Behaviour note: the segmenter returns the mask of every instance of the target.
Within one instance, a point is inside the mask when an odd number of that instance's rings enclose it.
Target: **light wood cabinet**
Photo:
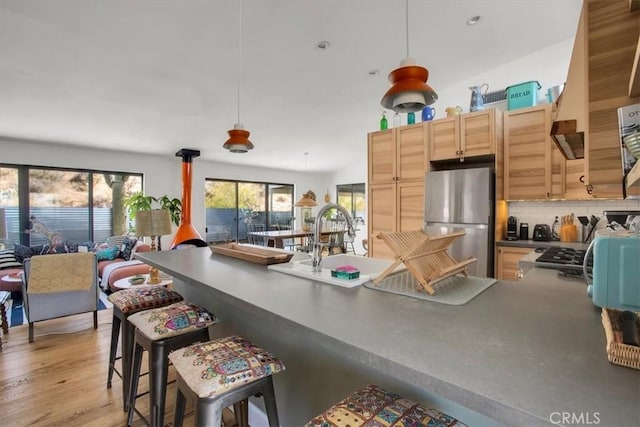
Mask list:
[[[585,184],[584,159],[566,160],[550,137],[549,132],[551,124],[551,103],[539,106],[505,112],[505,199],[510,200],[526,200],[557,199],[572,200],[593,198],[588,192]]]
[[[463,162],[465,158],[496,154],[496,144],[502,144],[502,111],[493,108],[491,109],[435,120],[430,123],[429,140],[429,160],[433,161],[457,159]]]
[[[535,249],[528,247],[523,247],[499,246],[497,252],[498,255],[497,260],[497,272],[496,277],[500,280],[505,280],[514,281],[518,280],[518,263],[520,259]]]
[[[429,123],[421,123],[384,131],[369,133],[368,140],[369,189],[368,194],[368,253],[370,257],[391,259],[394,255],[384,242],[376,237],[380,232],[394,232],[421,229],[423,225],[424,177],[427,167],[427,140]]]
[[[552,195],[552,141],[550,136],[551,120],[551,111],[550,104],[520,109],[506,112],[504,116],[504,162],[505,200],[522,200],[549,199]]]

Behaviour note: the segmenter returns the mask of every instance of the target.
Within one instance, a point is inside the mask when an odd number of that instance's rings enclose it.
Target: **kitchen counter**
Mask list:
[[[600,312],[585,295],[584,284],[556,281],[555,271],[534,269],[520,282],[500,281],[464,306],[451,306],[380,292],[362,287],[349,289],[327,285],[270,271],[264,266],[211,254],[208,248],[136,253],[135,257],[174,276],[174,286],[188,300],[202,304],[213,310],[222,321],[212,329],[221,335],[237,331],[283,358],[288,369],[274,378],[282,426],[301,426],[310,418],[364,384],[376,382],[410,398],[429,402],[464,421],[478,425],[557,425],[564,413],[579,417],[583,424],[592,424],[595,416],[601,425],[618,426],[640,425],[640,372],[607,362]]]
[[[543,242],[545,241],[522,240],[508,241],[510,240],[500,240],[495,242],[497,246],[521,247],[542,248],[547,248],[553,246],[568,247],[566,248],[581,249],[585,250],[588,248],[589,244],[578,242],[569,242],[551,241]]]

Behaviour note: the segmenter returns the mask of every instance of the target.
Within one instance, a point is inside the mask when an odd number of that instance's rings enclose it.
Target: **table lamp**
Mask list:
[[[157,210],[139,211],[136,213],[135,226],[137,235],[142,236],[147,236],[151,237],[151,251],[156,251],[156,238],[163,235],[171,234],[172,229],[170,215],[168,210],[155,209]],[[150,267],[148,284],[155,284],[160,283],[159,272],[157,268]],[[158,250],[161,250],[161,242],[158,245]]]
[[[317,203],[310,197],[309,193],[305,193],[294,205],[296,207],[300,207],[301,209],[302,227],[304,231],[310,231],[311,225],[306,222],[306,219],[311,217],[312,215],[311,207],[317,206]]]

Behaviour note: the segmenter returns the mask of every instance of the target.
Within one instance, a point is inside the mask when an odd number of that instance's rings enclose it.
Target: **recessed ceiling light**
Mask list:
[[[466,21],[467,26],[468,25],[471,26],[476,24],[480,21],[481,17],[479,16],[474,16],[470,18]]]
[[[326,41],[321,41],[316,44],[316,48],[320,50],[327,50],[330,46],[330,42]]]
[[[379,74],[380,70],[378,69],[372,69],[367,73],[371,76],[375,76]]]

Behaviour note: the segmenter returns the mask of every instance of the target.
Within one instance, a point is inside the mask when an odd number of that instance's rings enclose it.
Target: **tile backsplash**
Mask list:
[[[529,233],[531,234],[535,224],[547,224],[552,227],[556,216],[560,216],[564,214],[574,213],[576,218],[575,223],[580,226],[576,216],[586,216],[590,218],[592,214],[601,218],[597,228],[605,227],[607,221],[602,212],[609,210],[636,210],[640,211],[640,200],[604,200],[590,201],[558,201],[508,202],[508,209],[509,215],[517,217],[519,224],[523,222],[529,224]]]

